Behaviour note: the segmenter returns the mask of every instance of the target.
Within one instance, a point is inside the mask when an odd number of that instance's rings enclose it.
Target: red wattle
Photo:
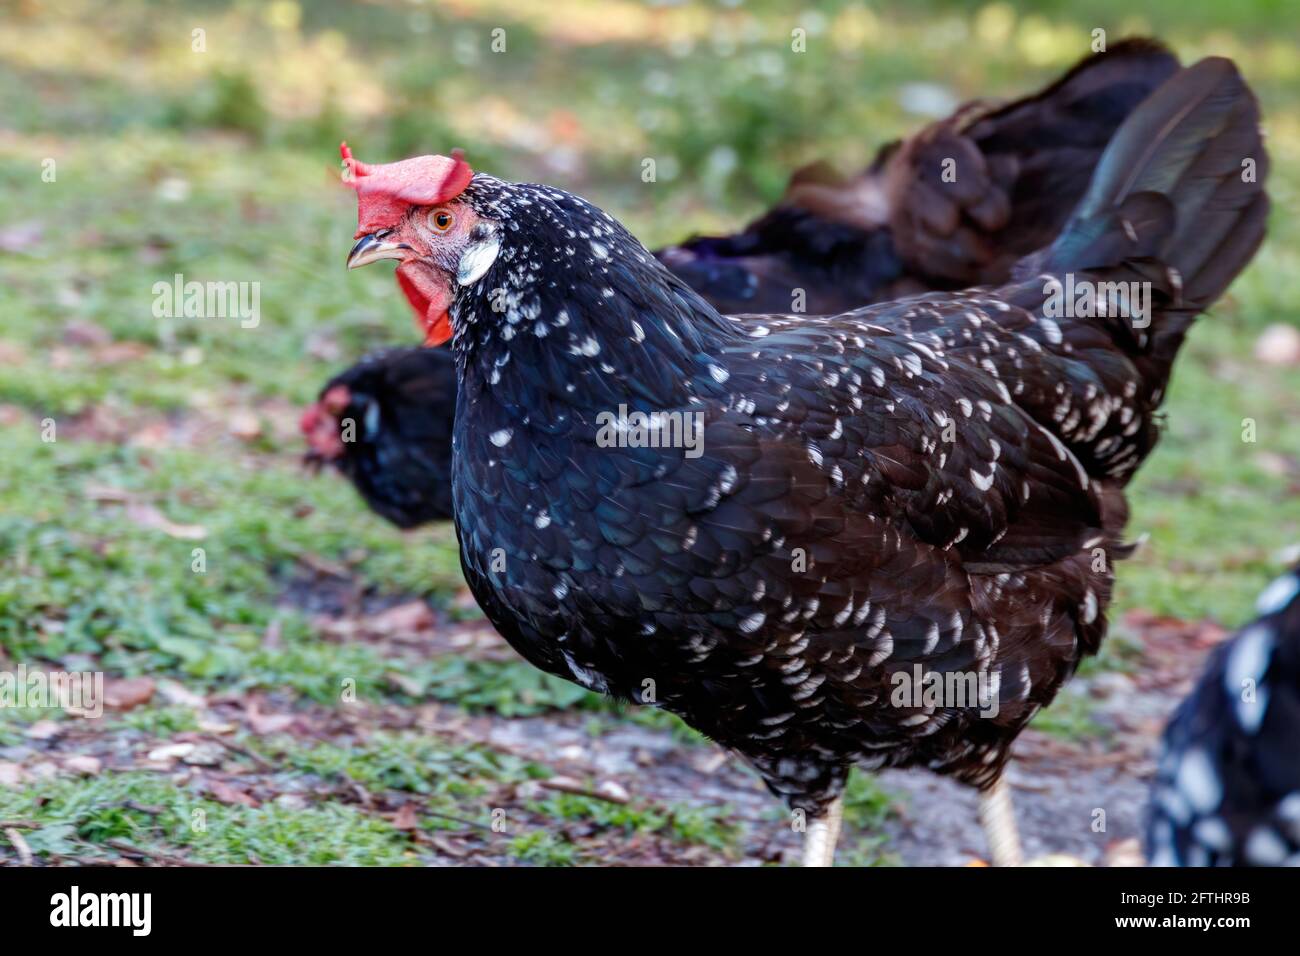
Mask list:
[[[424,344],[430,347],[440,346],[452,337],[452,329],[448,310],[451,303],[451,293],[448,281],[440,277],[426,266],[412,261],[398,266],[395,275],[414,312],[417,325],[425,335]]]

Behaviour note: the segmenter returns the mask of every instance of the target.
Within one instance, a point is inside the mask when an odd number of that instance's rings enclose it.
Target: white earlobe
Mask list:
[[[463,254],[458,264],[457,281],[462,287],[471,284],[483,276],[496,259],[500,248],[500,239],[494,234],[488,238],[469,246]]]

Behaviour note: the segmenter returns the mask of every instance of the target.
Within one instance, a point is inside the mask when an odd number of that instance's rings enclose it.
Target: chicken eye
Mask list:
[[[438,232],[445,232],[449,230],[455,221],[454,217],[451,213],[444,210],[438,210],[431,213],[428,220],[431,228]]]

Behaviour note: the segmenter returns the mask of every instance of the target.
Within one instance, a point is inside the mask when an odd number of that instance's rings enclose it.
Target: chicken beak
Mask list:
[[[387,231],[361,236],[351,251],[347,260],[347,269],[353,269],[383,259],[403,259],[403,253],[412,249],[408,244],[399,242],[388,242],[385,238],[391,231]]]

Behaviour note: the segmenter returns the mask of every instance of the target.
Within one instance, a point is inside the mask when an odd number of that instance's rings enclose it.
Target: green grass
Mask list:
[[[57,780],[32,787],[28,793],[20,794],[0,789],[0,818],[33,818],[40,826],[25,838],[35,856],[52,862],[111,860],[121,852],[108,841],[116,841],[146,852],[175,854],[197,862],[279,865],[412,865],[418,862],[409,845],[409,840],[388,822],[335,801],[304,808],[271,804],[258,808],[230,807],[192,793],[155,773],[121,773],[88,780]]]
[[[1295,497],[1300,446],[1300,370],[1259,365],[1251,349],[1268,323],[1296,321],[1300,292],[1300,178],[1300,69],[1290,8],[1278,0],[1228,6],[1203,0],[1073,5],[826,4],[812,17],[773,2],[652,7],[626,0],[525,5],[476,0],[446,10],[393,2],[113,4],[71,0],[6,9],[0,29],[0,238],[34,234],[0,257],[0,661],[101,668],[112,674],[171,677],[202,693],[270,693],[301,706],[337,707],[346,680],[366,705],[429,703],[513,718],[575,707],[588,711],[592,735],[627,720],[700,742],[673,717],[644,708],[620,709],[516,661],[484,660],[330,639],[293,594],[320,564],[341,568],[365,594],[419,596],[445,608],[462,587],[450,529],[401,534],[364,510],[343,481],[301,470],[293,414],[334,370],[373,346],[414,340],[407,310],[384,272],[346,273],[355,198],[333,182],[341,137],[372,162],[463,145],[478,169],[570,187],[611,210],[651,245],[739,223],[778,197],[791,168],[823,156],[849,169],[922,121],[899,107],[901,83],[943,83],[958,97],[1027,92],[1084,54],[1090,30],[1159,33],[1188,60],[1215,52],[1236,57],[1261,97],[1273,160],[1271,236],[1254,264],[1191,336],[1173,378],[1166,436],[1133,485],[1131,536],[1150,535],[1146,547],[1120,567],[1115,618],[1130,608],[1238,625],[1300,529]],[[32,815],[41,825],[27,840],[39,856],[114,857],[108,838],[212,862],[411,864],[429,853],[377,814],[331,799],[296,810],[220,806],[155,772],[109,769],[90,779],[60,777],[0,791],[0,818]],[[431,812],[448,812],[541,772],[500,755],[378,735],[342,743],[288,738],[267,754],[290,775],[419,796]],[[525,863],[591,862],[552,828],[575,820],[734,854],[738,836],[718,808],[629,809],[556,795],[529,811],[550,822],[510,836],[511,855]],[[187,279],[260,282],[261,322],[155,318],[153,285],[179,272]],[[157,702],[103,724],[105,734],[162,740],[197,731],[193,713]],[[854,827],[875,830],[889,802],[856,774],[849,806]],[[1066,736],[1091,732],[1086,707],[1063,698],[1035,724]],[[93,323],[135,351],[116,354],[66,341],[68,323]],[[0,747],[21,748],[37,712],[0,711]],[[203,538],[173,537],[141,518],[150,508],[174,524],[203,526]],[[242,440],[227,433],[234,412],[253,412],[262,434]],[[1132,667],[1133,654],[1112,644],[1096,667]],[[889,862],[881,843],[851,849],[855,862]],[[808,29],[808,53],[790,53],[792,28]],[[489,51],[490,29],[506,28],[507,53]],[[659,182],[641,182],[642,159],[657,159]],[[193,28],[206,29],[207,53],[190,52]],[[207,811],[207,832],[190,829],[191,810]],[[1254,419],[1258,441],[1242,442],[1243,419]],[[127,802],[165,808],[156,815],[123,808]],[[44,420],[54,420],[56,441],[42,440]]]

